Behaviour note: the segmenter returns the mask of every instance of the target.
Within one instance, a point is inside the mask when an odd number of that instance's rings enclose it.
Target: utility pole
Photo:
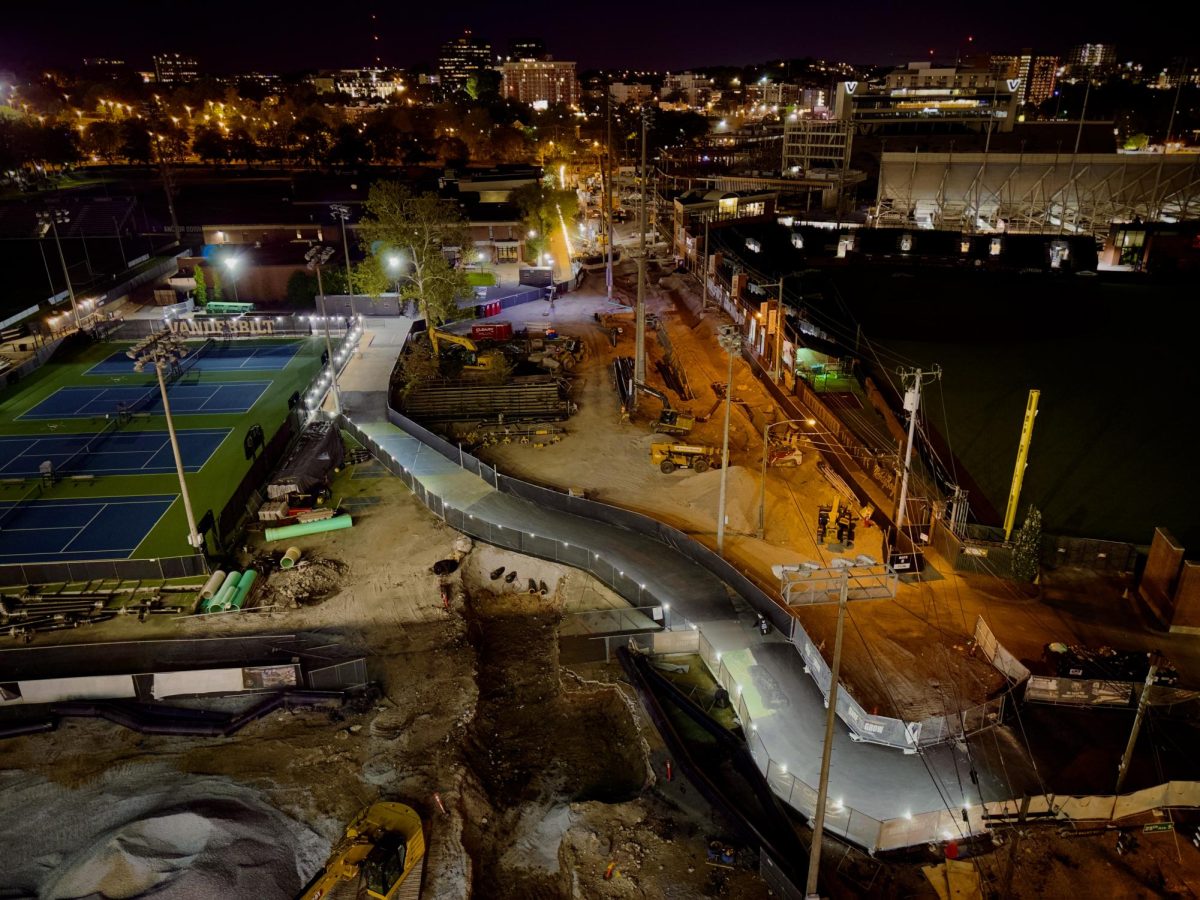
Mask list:
[[[1149,692],[1155,680],[1159,663],[1158,655],[1154,654],[1151,659],[1150,665],[1139,702],[1135,718],[1126,748],[1118,767],[1118,776],[1114,792],[1119,795],[1125,781],[1145,714],[1149,704]]]
[[[734,356],[741,348],[741,338],[736,326],[726,325],[721,328],[717,343],[728,353],[728,372],[726,386],[721,469],[717,531],[717,547],[719,555],[724,555],[724,546],[727,486],[727,476],[729,465],[729,448],[732,396],[733,364]]]
[[[637,268],[637,287],[635,341],[635,383],[645,384],[645,329],[646,311],[645,307],[646,251],[647,206],[646,199],[647,182],[646,175],[647,138],[647,122],[650,109],[643,104],[641,111],[641,147],[640,166],[639,253]],[[636,410],[638,393],[635,389],[631,406]]]
[[[606,158],[608,171],[605,217],[607,232],[606,287],[608,303],[612,304],[614,283],[613,268],[613,171],[612,104],[611,85],[606,90],[607,139]]]
[[[155,148],[159,163],[160,174],[165,194],[173,232],[177,246],[181,241],[181,233],[173,198],[173,185],[170,171],[165,156],[162,152],[161,141],[161,135],[155,134]]]
[[[1027,462],[1037,410],[1040,390],[1034,389],[1029,391],[1026,409],[1019,441],[1018,451],[1004,521],[1004,540],[1009,541],[1014,526],[1018,503],[1023,481],[1024,472],[1027,467]]]
[[[923,379],[935,380],[941,376],[941,369],[936,367],[932,372],[923,372],[920,368],[909,372],[901,371],[900,375],[907,383],[911,380],[911,386],[907,387],[904,398],[903,406],[910,416],[906,449],[896,516],[896,529],[898,537],[905,520],[908,483],[920,401],[920,395]]]
[[[827,702],[827,709],[816,808],[813,819],[813,833],[808,866],[806,893],[806,900],[819,900],[818,883],[825,815],[827,805],[832,743],[835,725],[846,606],[848,598],[849,573],[843,570],[839,589],[838,610],[833,657],[831,667],[831,678]]]
[[[1177,111],[1182,87],[1186,79],[1187,65],[1187,57],[1181,63],[1180,74],[1163,144],[1163,151],[1160,157],[1151,198],[1150,216],[1152,221],[1161,220],[1162,206],[1159,200],[1159,192],[1165,161]]]
[[[775,335],[773,355],[773,379],[778,384],[782,379],[782,369],[781,365],[784,313],[783,288],[786,275],[780,277],[778,284],[775,321]]]

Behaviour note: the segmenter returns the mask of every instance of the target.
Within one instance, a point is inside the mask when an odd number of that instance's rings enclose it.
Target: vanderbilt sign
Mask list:
[[[230,334],[246,334],[261,335],[274,333],[274,320],[270,318],[235,318],[231,319],[209,318],[171,320],[170,326],[171,331],[184,336],[212,336]]]

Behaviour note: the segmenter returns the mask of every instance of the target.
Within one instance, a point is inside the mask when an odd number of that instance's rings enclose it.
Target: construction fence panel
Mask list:
[[[358,658],[339,662],[318,668],[308,669],[305,673],[305,681],[308,688],[314,690],[344,690],[357,688],[366,685],[368,680],[366,658]]]

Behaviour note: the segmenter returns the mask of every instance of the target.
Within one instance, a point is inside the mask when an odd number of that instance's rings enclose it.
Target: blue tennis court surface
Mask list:
[[[155,414],[161,413],[161,399],[157,386],[122,386],[105,387],[63,387],[22,415],[18,419],[52,419],[108,416],[117,413],[122,406]],[[176,383],[167,389],[173,415],[242,413],[250,410],[271,385],[271,381],[244,382]],[[152,401],[142,405],[148,397],[153,397]]]
[[[120,559],[129,558],[175,500],[176,495],[145,495],[140,496],[75,499],[41,499],[22,504],[7,502],[0,503],[0,563],[29,563],[76,560]]]
[[[194,363],[193,370],[212,372],[223,371],[253,371],[257,370],[278,371],[286,367],[302,346],[301,342],[261,344],[248,343],[244,344],[234,343],[226,347],[211,347]],[[83,374],[105,376],[133,374],[133,361],[126,356],[125,350],[119,350],[89,369]],[[191,345],[192,352],[198,349],[199,345]]]
[[[157,474],[175,472],[174,461],[167,431],[112,433],[99,437],[94,433],[45,436],[33,435],[0,437],[0,477],[23,477],[39,475],[39,464],[46,460],[53,462],[56,473],[104,475]],[[177,433],[181,456],[186,472],[199,472],[232,429],[182,429]]]

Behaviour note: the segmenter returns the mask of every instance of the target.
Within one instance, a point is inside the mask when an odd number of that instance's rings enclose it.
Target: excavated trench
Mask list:
[[[558,626],[562,611],[553,597],[513,594],[501,595],[478,591],[464,600],[468,635],[477,655],[478,704],[463,751],[475,779],[464,793],[464,843],[473,860],[473,897],[552,899],[570,895],[571,873],[558,865],[558,846],[570,820],[569,803],[590,800],[616,804],[634,798],[646,784],[649,775],[637,726],[616,687],[564,687],[559,671]]]

